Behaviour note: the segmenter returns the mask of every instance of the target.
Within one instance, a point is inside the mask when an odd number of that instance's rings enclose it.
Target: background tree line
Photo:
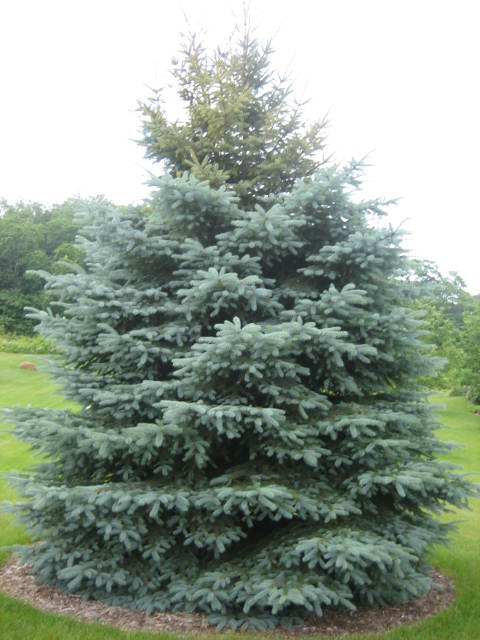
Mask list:
[[[446,276],[442,275],[435,263],[425,260],[412,260],[409,276],[409,283],[412,306],[423,313],[427,331],[426,340],[435,345],[437,356],[443,360],[443,367],[437,375],[428,381],[429,385],[436,388],[450,389],[454,393],[465,393],[469,399],[476,403],[480,403],[480,296],[470,294],[466,289],[466,284],[458,273],[452,271]]]
[[[45,308],[47,301],[41,278],[28,272],[32,270],[43,270],[55,273],[61,273],[63,261],[78,263],[82,261],[82,252],[74,243],[77,227],[73,218],[81,202],[75,199],[70,199],[63,203],[49,207],[36,203],[23,203],[9,204],[4,200],[0,202],[0,331],[28,335],[33,334],[34,321],[25,316],[24,308],[30,306]]]

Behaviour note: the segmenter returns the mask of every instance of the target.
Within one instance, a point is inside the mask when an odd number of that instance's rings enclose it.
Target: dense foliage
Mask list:
[[[162,90],[155,91],[151,99],[140,104],[143,127],[143,140],[147,157],[161,163],[173,177],[189,171],[212,186],[229,185],[239,197],[241,205],[251,207],[267,196],[290,191],[296,179],[310,176],[321,166],[325,121],[319,121],[307,127],[303,120],[303,105],[292,98],[292,85],[285,76],[278,76],[271,67],[272,48],[270,44],[264,45],[255,40],[247,23],[240,36],[212,53],[208,52],[195,35],[186,38],[179,59],[174,61],[172,72],[184,118],[171,121],[162,101]]]
[[[379,201],[355,202],[351,194],[358,185],[358,167],[324,169],[267,208],[242,209],[232,191],[212,188],[191,176],[159,178],[149,216],[138,210],[95,204],[83,210],[80,249],[86,253],[86,268],[73,273],[46,276],[48,292],[56,302],[53,312],[36,312],[41,332],[64,351],[64,363],[55,370],[68,396],[83,407],[80,412],[16,409],[16,434],[47,455],[30,478],[19,479],[25,501],[15,507],[40,542],[23,553],[41,579],[68,591],[139,609],[203,611],[220,626],[262,628],[282,622],[296,622],[325,608],[402,602],[423,593],[429,586],[427,555],[433,544],[445,541],[449,527],[433,518],[449,505],[463,505],[469,485],[436,457],[448,448],[433,437],[435,422],[414,379],[429,372],[420,322],[414,312],[402,306],[403,286],[396,277],[405,267],[397,233],[368,223],[384,213]]]
[[[477,298],[468,310],[463,314],[464,330],[461,343],[463,352],[461,377],[459,382],[465,386],[467,398],[476,404],[480,404],[480,299]]]
[[[37,335],[27,335],[4,333],[0,331],[0,352],[30,354],[52,354],[55,350],[54,345],[50,342]]]
[[[427,261],[412,261],[409,282],[409,293],[413,308],[423,313],[428,333],[427,339],[435,345],[437,356],[443,360],[444,365],[441,371],[426,382],[434,388],[443,388],[458,392],[468,390],[470,396],[475,385],[475,358],[472,346],[472,326],[475,316],[475,297],[467,292],[465,283],[457,273],[452,272],[447,276],[442,275],[434,263]],[[478,366],[480,371],[480,359]]]
[[[78,201],[72,200],[50,208],[37,204],[22,204],[10,205],[5,202],[0,203],[0,330],[22,334],[32,334],[34,324],[31,319],[26,318],[24,311],[26,306],[45,307],[47,300],[43,291],[43,281],[37,276],[29,274],[29,270],[44,269],[54,272],[62,270],[61,261],[69,260],[75,262],[81,261],[79,250],[73,243],[77,228],[73,221],[73,214]]]

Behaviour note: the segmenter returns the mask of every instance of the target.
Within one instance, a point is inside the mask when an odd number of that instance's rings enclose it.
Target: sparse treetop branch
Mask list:
[[[242,206],[252,206],[268,196],[289,192],[298,178],[305,178],[313,174],[322,164],[326,122],[322,120],[307,126],[303,120],[303,104],[294,101],[291,83],[285,76],[280,76],[271,69],[272,47],[270,43],[263,45],[252,36],[249,25],[225,47],[209,53],[195,35],[186,36],[179,59],[173,61],[172,74],[176,83],[178,95],[184,106],[184,118],[171,120],[162,102],[162,90],[155,91],[151,99],[138,104],[142,115],[143,133],[142,143],[146,149],[146,156],[161,163],[173,177],[189,170],[198,178],[207,180],[212,187],[228,184],[239,197]]]

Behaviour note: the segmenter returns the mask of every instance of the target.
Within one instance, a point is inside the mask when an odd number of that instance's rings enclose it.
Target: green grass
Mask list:
[[[20,354],[0,353],[0,409],[17,405],[30,404],[34,406],[58,408],[66,407],[67,404],[50,381],[46,373],[41,371],[46,356],[34,356],[27,354]],[[7,433],[2,431],[7,427],[4,423],[0,422],[1,427],[0,436],[0,471],[22,470],[32,465],[34,460],[28,446]],[[0,514],[0,546],[25,542],[26,538],[22,528],[13,521],[12,517]],[[0,481],[0,501],[15,499],[15,494],[5,481]],[[37,364],[38,371],[18,369],[22,359]],[[6,557],[5,553],[0,552],[0,561]]]
[[[381,635],[370,634],[350,636],[350,640],[480,640],[480,500],[472,501],[472,511],[463,511],[456,517],[460,519],[459,529],[448,548],[434,549],[433,562],[438,569],[455,579],[457,597],[453,605],[447,610],[421,623],[405,626]],[[80,623],[65,617],[42,613],[32,607],[0,594],[0,640],[154,640],[168,639],[176,636],[163,633],[156,634],[145,632],[123,632],[104,625]],[[464,447],[453,451],[449,459],[475,474],[473,478],[480,482],[480,416],[476,416],[472,405],[462,398],[452,398],[442,395],[432,396],[432,402],[445,404],[445,408],[439,412],[443,427],[438,433],[440,438],[456,441]],[[25,355],[0,353],[0,407],[27,404],[60,408],[67,405],[45,373],[20,370],[18,366]],[[25,469],[34,462],[29,449],[8,433],[0,433],[0,470]],[[27,538],[21,527],[15,524],[8,515],[2,514],[0,518],[0,545],[25,542]],[[0,482],[0,500],[14,498],[13,492],[4,482]],[[41,365],[42,356],[29,356],[29,360]],[[236,635],[235,638],[252,638],[260,636]],[[182,634],[177,640],[189,637]]]

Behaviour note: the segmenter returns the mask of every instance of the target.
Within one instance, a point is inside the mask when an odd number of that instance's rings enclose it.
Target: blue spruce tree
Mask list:
[[[257,628],[301,620],[328,607],[400,603],[424,593],[430,583],[426,555],[432,544],[444,541],[449,528],[433,517],[449,505],[462,506],[469,489],[464,480],[436,458],[447,448],[432,435],[435,423],[414,378],[428,372],[421,323],[401,302],[403,290],[397,277],[404,261],[397,235],[368,222],[382,212],[379,202],[353,202],[350,191],[358,184],[356,166],[329,168],[302,182],[273,206],[244,212],[228,189],[215,190],[191,176],[159,178],[149,214],[95,204],[78,216],[84,229],[78,243],[87,256],[85,270],[54,276],[45,274],[49,295],[57,301],[49,312],[36,312],[42,335],[54,340],[65,356],[55,372],[67,395],[81,405],[80,411],[16,409],[16,434],[47,455],[32,476],[20,480],[25,501],[15,507],[40,542],[23,552],[42,581],[85,596],[148,611],[182,610],[207,612],[211,620],[221,625]]]
[[[382,202],[358,200],[359,166],[316,168],[316,173],[292,184],[279,178],[269,200],[263,192],[267,159],[259,158],[259,184],[250,173],[236,192],[216,161],[207,175],[167,175],[154,181],[155,190],[148,211],[91,202],[77,217],[82,230],[77,242],[85,257],[85,266],[60,275],[43,274],[52,307],[35,313],[41,334],[54,341],[64,356],[54,369],[66,395],[81,407],[76,411],[15,409],[16,434],[44,454],[31,476],[17,478],[25,500],[14,507],[39,542],[22,552],[40,580],[69,592],[151,612],[175,610],[205,612],[217,625],[253,629],[300,621],[326,609],[404,602],[424,593],[430,584],[427,554],[433,544],[445,542],[449,527],[434,517],[450,506],[464,506],[470,488],[464,479],[437,458],[448,449],[433,436],[435,423],[416,378],[430,372],[421,321],[404,305],[400,274],[406,269],[399,234],[378,224],[384,210]],[[284,153],[279,171],[284,172],[289,152]]]

